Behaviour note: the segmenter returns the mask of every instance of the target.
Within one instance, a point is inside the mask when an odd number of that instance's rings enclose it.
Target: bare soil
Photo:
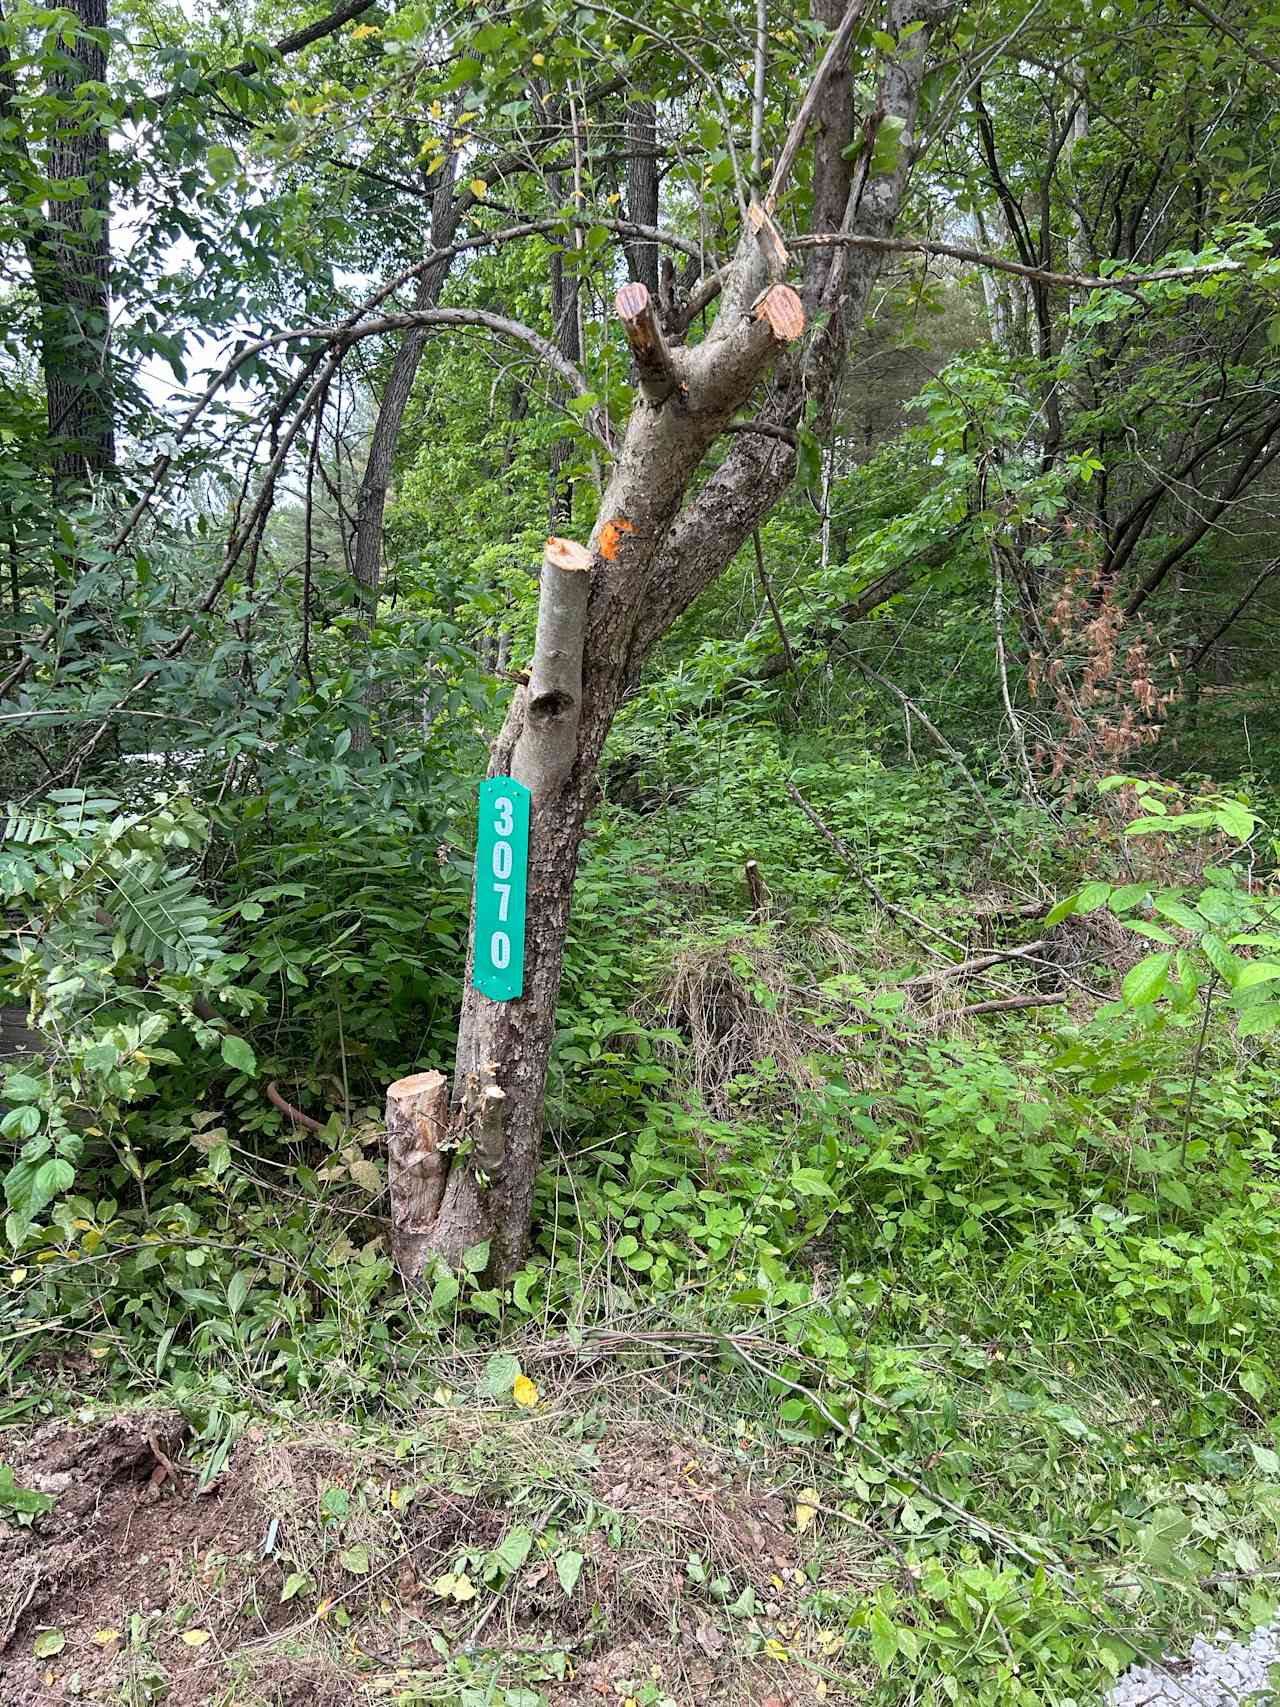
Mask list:
[[[496,1487],[431,1484],[402,1499],[393,1485],[414,1472],[384,1440],[371,1450],[341,1427],[293,1440],[259,1427],[245,1431],[222,1474],[203,1493],[183,1456],[188,1429],[176,1410],[151,1409],[48,1425],[0,1437],[0,1456],[21,1486],[53,1495],[57,1504],[27,1527],[0,1520],[0,1707],[69,1707],[72,1702],[132,1707],[340,1707],[450,1700],[458,1655],[541,1653],[561,1646],[572,1659],[561,1677],[539,1675],[533,1687],[554,1707],[593,1707],[623,1699],[649,1678],[680,1703],[734,1702],[739,1707],[795,1707],[817,1701],[813,1671],[781,1667],[759,1651],[765,1634],[802,1646],[806,1541],[797,1535],[789,1499],[754,1480],[742,1462],[640,1427],[617,1430],[582,1460],[574,1496],[600,1516],[574,1543],[585,1557],[577,1587],[566,1595],[550,1555],[537,1547],[495,1599],[489,1589],[461,1608],[442,1600],[434,1585],[458,1556],[494,1549],[517,1521],[541,1530],[535,1506],[516,1511]],[[351,1514],[335,1527],[321,1515],[325,1491],[350,1490]],[[368,1565],[351,1575],[351,1545],[367,1552]],[[705,1561],[704,1583],[689,1575],[689,1559]],[[287,1588],[302,1573],[305,1591]]]

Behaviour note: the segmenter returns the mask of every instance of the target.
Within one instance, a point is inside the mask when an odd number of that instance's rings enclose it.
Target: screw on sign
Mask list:
[[[523,994],[530,791],[510,777],[494,777],[482,782],[479,793],[473,968],[473,985],[493,1001],[510,1001]]]

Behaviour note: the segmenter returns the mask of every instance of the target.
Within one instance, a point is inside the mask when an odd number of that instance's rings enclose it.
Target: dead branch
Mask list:
[[[1070,1000],[1067,991],[1044,996],[1023,996],[986,1001],[953,1011],[953,1017],[969,1017],[988,1013],[1063,1004]]]
[[[835,245],[892,253],[910,253],[951,258],[1014,275],[1034,282],[1078,291],[1100,289],[1136,293],[1146,284],[1191,281],[1217,274],[1247,271],[1247,261],[1229,259],[1197,265],[1159,269],[1139,274],[1104,276],[1057,272],[1016,262],[965,246],[927,240],[883,237],[841,232],[803,234],[791,240],[792,248],[799,249]]]
[[[1046,946],[1047,939],[1041,939],[1023,947],[1008,948],[989,952],[952,965],[940,967],[904,980],[899,988],[912,989],[932,985],[942,980],[953,977],[962,977],[998,964],[1027,957]]]
[[[767,917],[769,909],[769,897],[760,870],[758,862],[752,858],[745,863],[745,878],[752,905],[752,918],[763,919]]]
[[[799,792],[792,782],[785,780],[784,789],[793,802],[835,850],[841,861],[855,878],[866,887],[877,904],[889,914],[909,922],[917,929],[937,938],[963,953],[963,945],[943,931],[931,925],[906,909],[889,902],[842,839],[831,829]],[[925,944],[926,951],[937,954],[941,952]]]
[[[276,1081],[269,1081],[265,1088],[265,1093],[269,1102],[294,1123],[294,1125],[313,1132],[320,1132],[324,1130],[324,1124],[310,1116],[285,1099],[278,1089]]]

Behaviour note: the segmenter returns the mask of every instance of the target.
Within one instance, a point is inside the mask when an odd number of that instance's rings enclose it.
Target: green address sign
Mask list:
[[[523,994],[530,792],[527,787],[507,776],[487,779],[480,785],[474,920],[473,986],[493,1001],[510,1001]]]

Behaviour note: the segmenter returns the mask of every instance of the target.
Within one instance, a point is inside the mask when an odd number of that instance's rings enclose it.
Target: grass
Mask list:
[[[606,823],[582,878],[533,1259],[504,1295],[479,1284],[404,1298],[382,1253],[376,1119],[317,1146],[224,1133],[212,1108],[150,1182],[146,1215],[117,1186],[69,1201],[0,1293],[10,1436],[0,1455],[37,1477],[33,1425],[91,1432],[122,1406],[176,1405],[189,1427],[184,1473],[132,1517],[135,1541],[206,1511],[219,1523],[128,1601],[129,1572],[108,1548],[101,1625],[122,1632],[93,1686],[111,1703],[208,1699],[236,1707],[394,1702],[465,1707],[855,1701],[875,1707],[1083,1707],[1134,1659],[1176,1654],[1196,1632],[1252,1628],[1280,1605],[1279,1080],[1265,1052],[1214,1026],[1189,1104],[1195,1015],[1149,1027],[1120,1012],[1095,1024],[1090,1000],[1031,1017],[952,1021],[896,983],[929,960],[900,917],[872,913],[816,835],[760,806],[768,791],[729,780],[652,822],[619,814]],[[973,828],[944,833],[962,795],[866,766],[805,790],[853,847],[878,850],[875,881],[893,902],[978,951],[1011,934],[991,910],[1022,890]],[[1053,967],[1106,989],[1133,960],[1106,913],[1063,921]],[[41,1616],[68,1637],[52,1664],[58,1689],[93,1660],[88,1606],[55,1600]],[[759,856],[771,884],[770,918],[747,922],[742,859]],[[1045,969],[1002,966],[994,975],[1023,990]],[[57,1509],[19,1540],[54,1541]],[[17,1640],[25,1664],[40,1631],[29,1617]],[[517,1373],[539,1390],[529,1409],[516,1402]]]

